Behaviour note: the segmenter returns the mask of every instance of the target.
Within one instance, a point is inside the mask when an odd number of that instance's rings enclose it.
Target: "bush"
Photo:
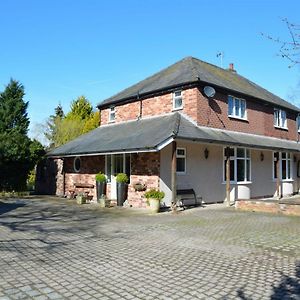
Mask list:
[[[145,197],[148,199],[151,198],[156,199],[160,201],[164,198],[165,194],[164,192],[154,189],[152,189],[150,190],[145,193]]]
[[[144,184],[139,182],[134,184],[133,183],[133,188],[134,186],[135,191],[145,191],[147,188],[148,187]]]
[[[127,183],[128,181],[128,176],[124,173],[120,173],[118,174],[117,174],[116,178],[116,182],[121,183]]]
[[[95,180],[98,182],[106,182],[106,178],[105,174],[104,174],[100,172],[95,175]]]
[[[27,190],[29,191],[33,191],[35,188],[35,181],[36,177],[35,170],[34,170],[30,171],[30,172],[27,179]]]

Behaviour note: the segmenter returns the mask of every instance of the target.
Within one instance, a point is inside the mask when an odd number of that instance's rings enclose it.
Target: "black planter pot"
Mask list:
[[[106,182],[100,182],[96,181],[96,185],[97,199],[98,200],[103,196],[101,195],[106,195]]]
[[[124,201],[127,199],[128,184],[124,183],[121,183],[117,182],[117,206],[123,206]]]

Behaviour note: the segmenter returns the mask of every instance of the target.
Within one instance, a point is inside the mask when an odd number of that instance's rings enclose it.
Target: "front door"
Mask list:
[[[119,173],[123,173],[124,171],[123,167],[124,165],[124,158],[123,154],[115,154],[117,155],[112,155],[111,160],[111,168],[112,166],[111,173],[111,199],[115,199],[117,198],[116,183],[116,175]]]
[[[116,182],[116,175],[119,173],[126,173],[129,178],[130,174],[130,154],[114,154],[110,155],[107,155],[106,159],[106,163],[108,180],[111,184],[111,193],[110,198],[112,199],[116,199],[117,197]]]

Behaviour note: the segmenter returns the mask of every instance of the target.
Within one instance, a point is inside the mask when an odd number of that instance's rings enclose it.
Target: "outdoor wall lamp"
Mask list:
[[[206,148],[205,147],[204,154],[205,159],[208,159],[209,154],[209,150]]]
[[[260,155],[260,160],[263,161],[264,159],[264,153],[262,151]]]

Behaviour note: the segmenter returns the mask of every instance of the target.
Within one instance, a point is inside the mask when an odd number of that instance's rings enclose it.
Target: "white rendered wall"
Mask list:
[[[201,197],[204,203],[208,203],[223,202],[226,198],[226,185],[223,181],[223,147],[210,144],[186,143],[177,142],[177,147],[181,147],[186,148],[186,174],[177,175],[177,189],[193,188],[199,198]],[[231,201],[238,199],[247,199],[257,197],[271,196],[276,195],[276,181],[273,180],[272,167],[272,158],[273,152],[265,150],[251,150],[251,183],[247,183],[231,184]],[[166,193],[165,200],[166,205],[170,205],[171,197],[171,145],[169,145],[161,151],[161,171],[160,188]],[[296,167],[297,163],[293,161],[293,180],[288,182],[282,182],[281,187],[284,195],[288,195],[298,191],[300,187],[299,180],[297,177]],[[209,151],[209,157],[205,160],[204,153],[206,147]],[[261,161],[261,153],[263,153],[264,159]]]

